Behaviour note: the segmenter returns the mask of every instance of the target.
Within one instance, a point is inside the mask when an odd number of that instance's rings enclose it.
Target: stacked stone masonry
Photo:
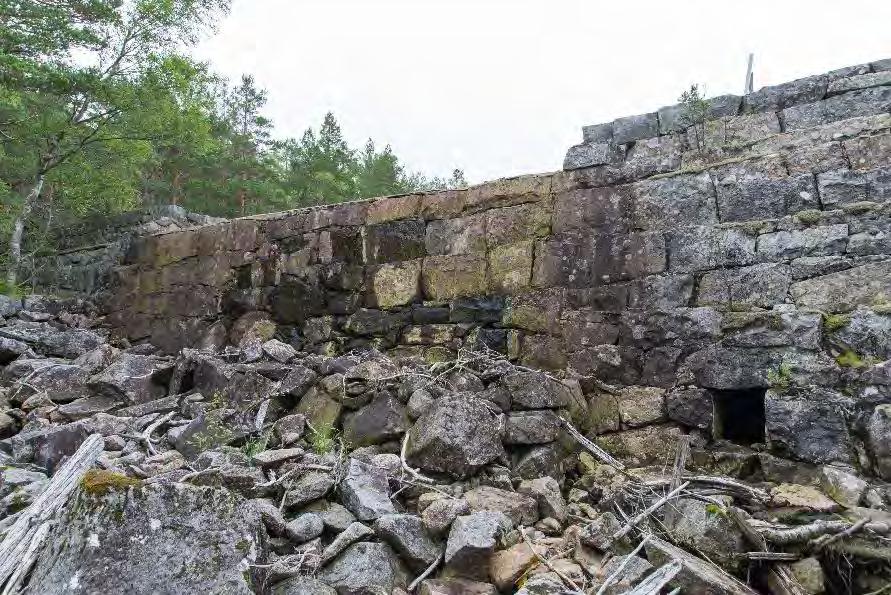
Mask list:
[[[869,467],[878,444],[870,444],[868,427],[878,407],[891,398],[891,59],[759,90],[746,97],[715,98],[702,143],[693,143],[676,106],[584,129],[585,143],[569,150],[565,171],[500,180],[460,190],[398,196],[246,218],[135,239],[114,277],[107,301],[108,321],[132,341],[148,340],[170,352],[236,331],[239,321],[269,317],[281,338],[318,353],[339,353],[370,345],[399,357],[446,359],[461,349],[493,348],[526,366],[556,371],[576,379],[586,395],[575,415],[584,430],[641,462],[663,460],[678,433],[693,431],[712,438],[735,438],[740,430],[728,418],[751,415],[764,430],[746,441],[768,443],[773,453],[812,463],[841,462]]]

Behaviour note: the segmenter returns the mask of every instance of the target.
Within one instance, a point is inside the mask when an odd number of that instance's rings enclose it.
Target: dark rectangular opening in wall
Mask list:
[[[765,416],[764,403],[765,389],[747,389],[743,390],[713,390],[714,420],[713,434],[714,438],[727,440],[738,444],[748,445],[765,442]]]

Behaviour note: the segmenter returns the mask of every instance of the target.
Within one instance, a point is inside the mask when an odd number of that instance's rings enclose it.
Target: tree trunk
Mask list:
[[[45,173],[38,174],[33,187],[26,197],[21,210],[14,223],[13,232],[10,241],[10,257],[8,265],[6,281],[10,290],[16,285],[17,271],[21,261],[21,248],[25,223],[30,214],[33,209],[42,190],[45,178]]]

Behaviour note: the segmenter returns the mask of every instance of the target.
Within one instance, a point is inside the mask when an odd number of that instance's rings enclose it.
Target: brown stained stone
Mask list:
[[[556,289],[539,290],[510,296],[507,300],[503,315],[502,322],[505,326],[535,332],[557,332],[559,328],[559,322],[564,301],[563,289],[555,288]]]
[[[535,203],[489,210],[485,212],[486,218],[486,235],[485,239],[489,247],[515,243],[549,235],[551,224],[551,210],[544,203]]]
[[[386,222],[401,219],[407,219],[417,217],[420,211],[422,197],[419,195],[407,195],[403,196],[394,196],[382,198],[369,203],[366,216],[368,224],[373,224]]]
[[[486,246],[486,219],[485,214],[477,214],[458,218],[430,221],[426,227],[425,246],[428,255],[453,255],[485,252]]]
[[[847,154],[854,169],[863,170],[884,167],[891,161],[891,133],[860,137],[843,142],[846,154]],[[886,121],[885,126],[891,125],[891,117]]]
[[[423,292],[428,299],[435,300],[449,299],[459,297],[485,294],[486,289],[486,258],[481,255],[456,255],[454,256],[432,256],[424,259],[422,279]]]
[[[621,186],[573,190],[556,195],[553,212],[553,230],[555,234],[566,232],[589,232],[593,229],[601,228],[615,232],[629,227],[634,210],[634,189],[630,186]]]
[[[496,180],[471,187],[467,190],[466,201],[466,210],[476,211],[497,206],[511,205],[538,201],[551,193],[551,175],[529,175]]]
[[[497,293],[514,293],[529,287],[533,258],[533,244],[532,240],[513,244],[496,246],[488,253],[488,262],[490,274],[490,288]]]
[[[407,219],[371,225],[364,227],[364,253],[365,261],[370,264],[403,261],[423,257],[425,253],[425,237],[426,231],[424,222],[416,219]]]
[[[463,210],[467,192],[464,190],[448,190],[421,195],[421,214],[424,219],[428,221],[457,216]]]
[[[422,259],[391,264],[385,264],[374,268],[369,272],[372,305],[381,308],[390,308],[396,306],[408,304],[415,300],[419,292],[419,283],[422,266]]]

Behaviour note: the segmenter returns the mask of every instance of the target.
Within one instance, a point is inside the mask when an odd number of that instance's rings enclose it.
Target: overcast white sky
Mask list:
[[[848,65],[891,57],[891,0],[868,0],[620,1],[571,0],[234,0],[233,10],[214,37],[201,44],[196,54],[231,79],[250,72],[270,92],[266,114],[274,120],[277,136],[298,136],[310,125],[316,127],[329,109],[340,120],[348,140],[357,148],[369,137],[391,146],[410,168],[431,175],[446,175],[456,166],[464,169],[470,182],[559,169],[566,149],[581,140],[580,126],[653,110],[675,102],[681,91],[693,82],[705,85],[708,95],[742,92],[747,51],[755,52],[755,88]]]

